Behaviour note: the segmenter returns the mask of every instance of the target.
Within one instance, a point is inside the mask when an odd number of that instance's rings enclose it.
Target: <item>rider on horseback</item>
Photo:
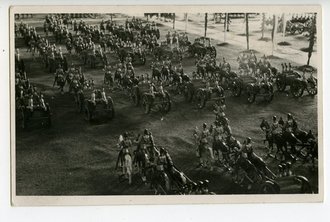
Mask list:
[[[277,122],[277,117],[275,116],[273,116],[273,121],[271,127],[271,133],[272,135],[276,135],[282,133],[282,128],[278,121]]]
[[[146,130],[145,128],[144,133],[137,141],[138,146],[147,150],[148,154],[152,160],[153,156],[154,158],[154,142],[153,137],[151,133],[147,128]]]
[[[296,144],[299,140],[296,137],[296,136],[298,133],[298,125],[296,121],[293,117],[291,113],[288,113],[287,116],[287,120],[284,125],[283,127],[284,135],[286,136],[287,140],[290,144],[291,146],[292,152],[295,152],[295,142]]]
[[[213,111],[216,116],[216,120],[218,120],[224,117],[225,117],[225,112],[224,112],[226,108],[225,101],[225,100],[226,99],[222,98],[218,100],[217,100],[215,104],[214,105],[214,111]]]

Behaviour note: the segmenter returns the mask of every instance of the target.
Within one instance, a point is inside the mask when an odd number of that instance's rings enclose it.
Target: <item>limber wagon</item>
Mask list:
[[[136,107],[142,104],[142,105],[146,114],[150,113],[152,109],[160,111],[164,113],[168,113],[171,109],[171,101],[170,94],[165,90],[163,90],[163,93],[158,90],[156,86],[152,85],[154,93],[151,92],[151,84],[149,83],[140,83],[132,88],[132,91],[131,96],[133,101]]]
[[[301,74],[296,71],[291,70],[289,71],[283,71],[276,76],[276,84],[278,91],[283,92],[289,85],[291,94],[295,97],[301,97],[306,89],[309,95],[313,96],[317,94],[317,78],[312,75],[312,71],[310,70],[304,70],[308,72],[310,76],[306,78],[304,74]]]
[[[78,91],[75,96],[75,100],[77,111],[82,112],[85,116],[86,121],[91,121],[97,118],[97,119],[101,118],[106,119],[113,119],[115,115],[115,111],[113,99],[109,96],[106,97],[106,99],[103,99],[101,95],[101,91],[100,90],[88,89],[83,89],[79,91]],[[92,93],[95,93],[95,102],[93,101],[92,100]]]
[[[207,101],[216,101],[222,99],[224,99],[224,92],[222,88],[217,88],[215,82],[209,82],[209,88],[207,88],[207,82],[203,79],[194,79],[189,82],[185,83],[184,90],[184,96],[186,101],[191,102],[193,101],[197,107],[197,108],[201,109],[205,107]]]
[[[237,97],[241,96],[242,92],[245,92],[247,96],[247,100],[249,103],[253,103],[255,101],[256,97],[263,97],[266,102],[271,102],[274,96],[274,92],[272,83],[268,82],[263,82],[258,83],[256,78],[253,77],[248,75],[242,75],[244,76],[239,76],[233,79],[230,84],[230,88],[234,96]]]

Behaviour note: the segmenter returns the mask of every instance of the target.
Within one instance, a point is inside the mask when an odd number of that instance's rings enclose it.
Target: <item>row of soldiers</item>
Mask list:
[[[21,109],[23,109],[29,111],[30,115],[32,115],[35,109],[40,109],[44,111],[48,111],[48,107],[45,102],[43,93],[37,89],[37,87],[31,84],[29,78],[27,78],[26,72],[20,72],[20,71],[15,73],[15,88],[16,92],[15,94],[17,107]]]
[[[31,27],[24,23],[21,23],[20,26],[22,29],[21,34],[24,39],[28,39],[30,41],[26,42],[25,41],[27,48],[28,46],[27,51],[32,53],[33,57],[36,51],[37,51],[39,56],[50,73],[54,73],[59,64],[65,69],[68,67],[67,60],[66,56],[64,56],[62,49],[55,44],[51,44],[46,37],[42,37],[35,31],[35,27]],[[18,47],[16,50],[15,57],[19,58],[20,57],[20,53]]]
[[[118,148],[119,146],[119,153],[116,168],[121,166],[122,170],[121,178],[128,179],[129,184],[132,184],[133,165],[137,167],[143,181],[146,182],[150,182],[152,188],[154,188],[164,179],[164,175],[166,175],[170,178],[171,184],[177,184],[178,186],[177,194],[210,194],[208,188],[209,180],[201,181],[196,183],[187,178],[184,173],[180,171],[174,166],[173,161],[168,151],[163,147],[156,147],[153,135],[149,129],[145,129],[142,135],[138,135],[136,139],[133,142],[126,131],[119,139]],[[133,151],[133,146],[137,146],[137,149]]]

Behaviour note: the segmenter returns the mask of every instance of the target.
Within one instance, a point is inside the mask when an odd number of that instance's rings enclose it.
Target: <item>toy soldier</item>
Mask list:
[[[96,106],[96,92],[94,89],[91,94],[91,99],[90,100],[93,105]]]
[[[277,177],[283,177],[284,175],[284,170],[282,164],[279,164],[278,166],[278,170]]]
[[[106,89],[102,88],[101,95],[101,99],[105,104],[106,106],[108,104],[108,100],[106,96],[105,90]]]
[[[34,109],[34,106],[33,95],[30,95],[29,99],[28,100],[28,104],[27,109],[32,113]]]
[[[214,112],[216,116],[216,120],[220,120],[221,122],[221,119],[225,117],[225,112],[224,112],[226,108],[225,101],[223,98],[221,99],[220,99],[216,102],[214,106],[214,111],[212,112]]]
[[[162,85],[159,86],[158,94],[163,98],[165,98],[165,93]]]
[[[133,169],[132,162],[132,158],[130,153],[128,149],[125,149],[123,153],[123,176],[128,179],[129,186],[132,182],[132,173]]]
[[[247,155],[248,159],[250,159],[252,157],[253,151],[252,141],[250,137],[247,137],[244,143],[243,152],[245,152]]]
[[[273,121],[271,127],[271,132],[273,136],[282,133],[282,129],[281,126],[277,120],[277,117],[275,116],[273,116],[272,120],[273,118]]]
[[[41,93],[40,97],[39,101],[40,99],[39,104],[40,102],[40,107],[45,111],[47,111],[47,107],[45,103],[43,93],[42,95]]]

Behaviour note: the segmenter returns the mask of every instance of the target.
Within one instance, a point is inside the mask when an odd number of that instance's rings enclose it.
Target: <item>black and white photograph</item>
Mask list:
[[[322,49],[321,8],[317,6],[196,7],[148,6],[65,7],[54,6],[34,7],[14,6],[11,10],[10,22],[11,60],[11,78],[12,198],[14,204],[21,205],[15,198],[48,197],[106,197],[110,199],[120,197],[134,202],[135,197],[144,199],[143,203],[154,203],[158,197],[173,197],[188,204],[192,195],[191,203],[236,202],[230,198],[241,197],[240,202],[264,201],[287,202],[318,202],[323,200],[322,91]]]

